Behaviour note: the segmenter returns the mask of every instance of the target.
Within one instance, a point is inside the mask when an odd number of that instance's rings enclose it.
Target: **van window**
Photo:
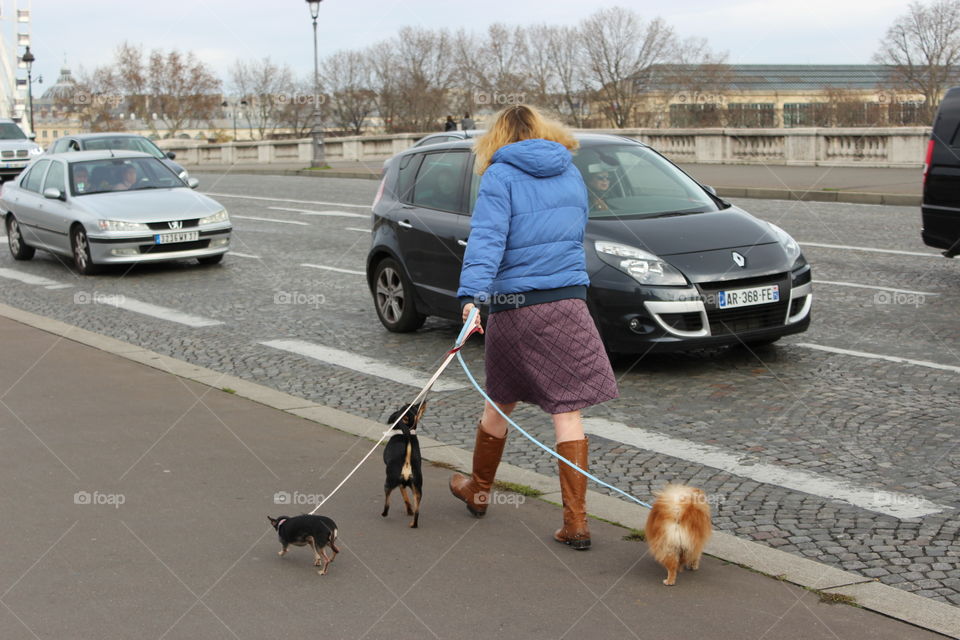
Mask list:
[[[470,156],[466,151],[448,151],[429,154],[425,154],[419,169],[414,187],[413,200],[414,205],[426,208],[461,213],[465,212],[462,205],[463,180]]]

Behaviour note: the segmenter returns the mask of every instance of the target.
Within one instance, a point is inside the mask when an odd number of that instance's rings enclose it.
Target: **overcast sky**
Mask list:
[[[730,63],[867,64],[889,25],[908,9],[908,0],[703,0],[592,2],[581,0],[485,0],[478,2],[423,0],[322,0],[318,25],[321,57],[340,49],[359,48],[394,35],[401,26],[448,27],[483,31],[490,23],[531,24],[542,22],[573,25],[598,8],[618,5],[633,9],[646,19],[661,16],[683,37],[706,37],[713,49],[728,52]],[[32,49],[36,57],[35,72],[44,76],[44,88],[54,81],[64,61],[76,72],[81,65],[88,70],[111,61],[115,47],[125,39],[149,48],[192,50],[225,79],[234,59],[258,59],[268,55],[275,62],[288,62],[297,74],[308,75],[312,69],[312,34],[306,0],[167,0],[147,2],[128,0],[33,0]]]

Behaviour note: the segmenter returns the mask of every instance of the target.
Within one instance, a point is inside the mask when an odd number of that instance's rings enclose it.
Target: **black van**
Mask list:
[[[922,209],[922,239],[926,245],[942,249],[946,257],[960,256],[960,86],[949,89],[940,105],[933,126],[932,135],[928,145],[924,167]]]

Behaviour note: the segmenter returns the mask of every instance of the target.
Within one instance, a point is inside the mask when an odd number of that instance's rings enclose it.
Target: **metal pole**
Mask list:
[[[313,20],[314,70],[314,91],[313,102],[314,108],[312,116],[313,120],[312,130],[313,148],[313,155],[311,166],[315,168],[325,166],[325,155],[319,98],[318,44],[317,35],[317,16],[312,16]]]
[[[236,118],[237,116],[237,112],[236,105],[233,105],[233,110],[232,114],[233,116],[233,127],[234,137],[233,141],[236,142],[237,140],[237,122]]]
[[[35,133],[34,124],[34,112],[32,98],[32,79],[31,70],[28,66],[28,93],[29,115],[30,131],[32,134]]]

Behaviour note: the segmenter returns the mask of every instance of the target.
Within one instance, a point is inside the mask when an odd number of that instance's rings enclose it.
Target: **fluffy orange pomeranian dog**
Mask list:
[[[668,575],[662,584],[670,586],[675,584],[678,568],[698,569],[702,551],[712,532],[710,510],[705,494],[702,490],[684,485],[669,484],[660,491],[654,493],[657,499],[653,505],[646,522],[645,535],[647,543],[657,562],[667,569]]]

